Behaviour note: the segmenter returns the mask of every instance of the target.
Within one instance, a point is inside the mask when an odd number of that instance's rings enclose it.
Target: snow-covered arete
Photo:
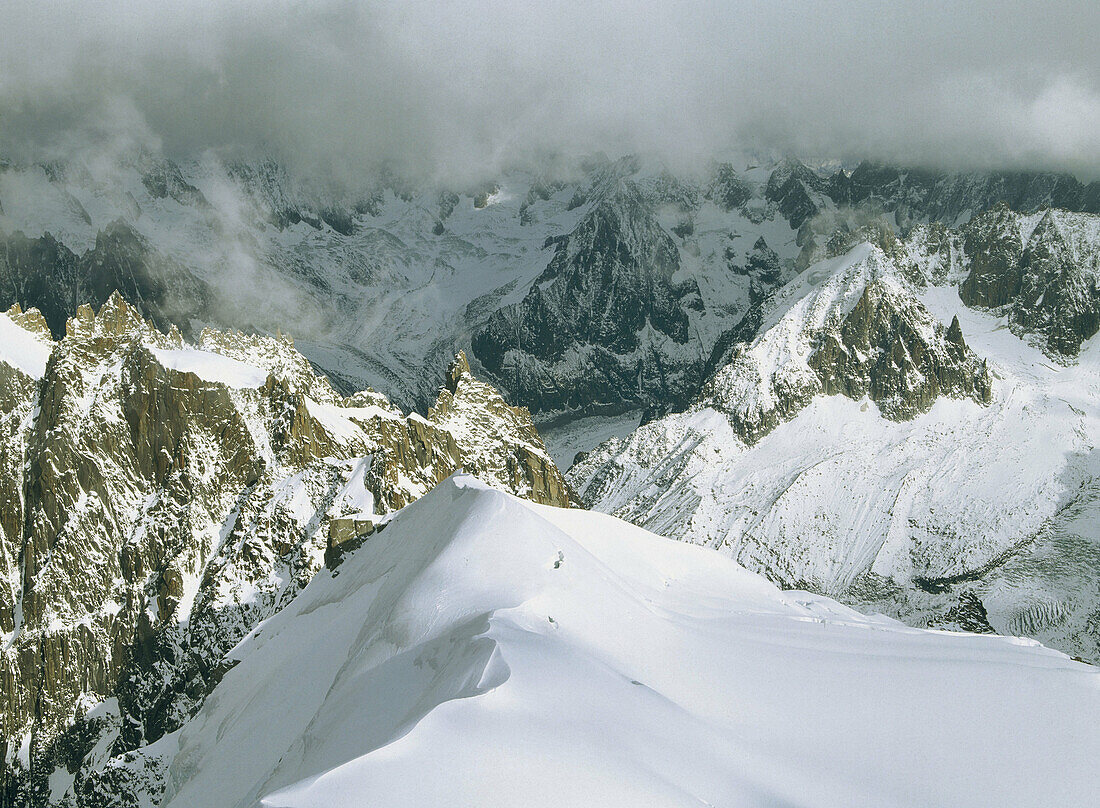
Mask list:
[[[406,415],[373,390],[341,397],[288,340],[205,330],[193,346],[176,331],[160,332],[116,294],[98,312],[82,305],[55,344],[38,311],[0,313],[0,335],[15,336],[0,345],[0,748],[4,801],[34,806],[79,796],[80,804],[96,804],[147,788],[127,757],[188,720],[225,670],[222,658],[254,625],[290,601],[325,563],[331,564],[395,511],[422,495],[455,470],[464,467],[496,486],[546,502],[568,505],[569,492],[524,409],[509,407],[494,388],[475,379],[460,354],[428,415]]]
[[[491,808],[738,805],[861,808],[945,805],[992,808],[1090,804],[1099,787],[1100,672],[1026,639],[914,630],[883,617],[867,617],[816,594],[785,592],[710,550],[670,541],[603,514],[533,505],[457,475],[406,509],[344,562],[336,576],[323,571],[291,605],[262,624],[231,653],[238,660],[191,723],[147,751],[168,758],[166,806],[217,804],[233,808],[274,807],[475,805]]]

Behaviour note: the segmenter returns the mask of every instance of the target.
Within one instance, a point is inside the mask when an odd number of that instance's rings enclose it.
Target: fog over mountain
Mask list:
[[[697,163],[724,149],[760,149],[839,159],[873,158],[948,168],[1021,168],[1071,171],[1087,181],[1100,174],[1100,56],[1086,31],[1100,30],[1100,6],[1087,0],[1054,2],[796,3],[788,2],[608,3],[406,2],[401,4],[249,0],[222,7],[194,0],[172,3],[42,3],[13,0],[0,8],[0,148],[10,160],[72,154],[76,146],[113,147],[143,145],[175,159],[208,151],[271,155],[313,176],[350,177],[383,161],[446,181],[476,180],[538,153],[657,151],[672,161]]]
[[[1100,2],[751,0],[652,2],[350,0],[0,1],[0,808],[347,806],[890,808],[1086,806],[1100,789],[1100,247]]]

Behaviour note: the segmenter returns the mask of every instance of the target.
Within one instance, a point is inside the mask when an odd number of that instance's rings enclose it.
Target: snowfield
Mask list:
[[[309,806],[845,806],[1084,806],[1100,792],[1100,672],[1029,640],[912,629],[883,617],[864,616],[827,598],[778,588],[712,550],[664,539],[607,515],[534,505],[457,474],[403,511],[333,572],[321,572],[296,600],[265,622],[232,652],[241,662],[226,675],[194,720],[150,749],[171,758],[164,804],[297,808]]]
[[[0,312],[0,361],[8,364],[35,379],[41,378],[44,374],[52,347],[47,336],[36,334],[14,321],[8,312]]]
[[[814,264],[776,295],[774,310],[743,353],[716,373],[708,391],[688,410],[646,423],[626,438],[608,440],[571,468],[568,478],[586,505],[664,535],[716,549],[787,588],[811,589],[871,612],[885,612],[911,625],[951,627],[961,596],[979,599],[990,629],[1006,635],[1027,635],[1089,662],[1100,660],[1100,377],[1100,338],[1086,340],[1075,360],[1059,363],[1010,330],[1007,314],[966,308],[953,285],[915,287],[866,243],[842,257]],[[848,311],[871,277],[886,282],[926,311],[925,328],[958,320],[967,344],[990,367],[990,403],[939,396],[927,411],[905,420],[890,420],[874,401],[820,393],[750,445],[736,432],[731,414],[755,424],[780,408],[778,391],[814,390],[818,379],[806,361],[825,324]]]
[[[236,388],[253,388],[263,386],[269,374],[266,370],[217,353],[189,348],[170,349],[158,348],[149,348],[160,364],[165,368],[193,374],[207,381],[223,384]]]

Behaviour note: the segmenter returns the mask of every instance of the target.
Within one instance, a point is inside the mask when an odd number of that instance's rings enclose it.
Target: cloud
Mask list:
[[[1092,33],[1100,28],[1100,5],[1093,2],[783,2],[586,2],[555,0],[537,3],[404,0],[399,3],[267,0],[234,2],[6,2],[0,12],[0,152],[15,157],[69,154],[86,142],[123,148],[141,145],[179,157],[207,151],[273,155],[317,176],[349,177],[385,161],[441,178],[468,179],[540,153],[655,151],[688,165],[728,149],[765,149],[844,159],[876,158],[944,167],[1035,167],[1100,177],[1100,56]]]

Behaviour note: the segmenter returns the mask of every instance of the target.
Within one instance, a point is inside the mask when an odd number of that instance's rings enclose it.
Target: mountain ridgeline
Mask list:
[[[612,192],[604,194],[571,232],[553,242],[553,256],[521,302],[496,310],[472,340],[474,354],[494,376],[507,381],[510,388],[529,392],[529,404],[539,410],[583,410],[587,407],[684,402],[698,383],[701,361],[691,361],[689,311],[701,312],[704,307],[697,284],[693,279],[673,280],[680,269],[680,253],[672,236],[662,228],[637,187],[620,181]]]
[[[752,335],[753,307],[826,253],[837,236],[875,224],[905,235],[915,227],[937,223],[956,229],[999,203],[1024,214],[1050,207],[1093,213],[1100,209],[1100,185],[1061,175],[1033,173],[953,174],[862,163],[852,171],[818,172],[797,161],[718,163],[700,176],[677,176],[644,160],[595,158],[556,172],[516,171],[478,188],[442,189],[419,186],[384,172],[354,193],[320,189],[272,163],[173,163],[143,152],[127,158],[108,179],[80,163],[5,164],[0,173],[0,305],[39,309],[55,337],[62,336],[66,319],[80,302],[100,306],[115,289],[162,330],[173,324],[189,339],[207,326],[293,332],[302,351],[344,394],[371,385],[406,409],[427,410],[452,355],[461,348],[510,398],[528,405],[538,422],[641,409],[657,414],[685,408],[715,367],[715,354]],[[1006,266],[1000,267],[994,230],[968,229],[969,256],[980,256],[982,239],[990,240],[990,261],[962,291],[967,303],[998,308],[1017,296],[1028,306],[1071,253],[1041,257],[1017,245],[1002,244]],[[1057,296],[1045,295],[1043,321],[1019,319],[1021,329],[1050,330],[1052,351],[1073,354],[1073,335],[1059,332]],[[1088,290],[1075,289],[1073,304],[1082,309],[1070,330],[1083,333],[1093,326]]]
[[[321,567],[369,535],[386,515],[420,496],[461,467],[490,483],[542,503],[569,506],[569,491],[524,410],[509,407],[493,388],[474,379],[463,355],[457,357],[428,415],[405,416],[382,396],[369,390],[344,398],[286,340],[204,330],[192,346],[175,330],[160,332],[116,293],[96,312],[82,305],[56,343],[39,311],[0,313],[0,424],[5,438],[0,446],[0,627],[4,640],[0,658],[5,805],[47,803],[49,772],[68,772],[70,797],[82,805],[114,804],[112,795],[157,791],[158,772],[135,764],[142,748],[177,728],[195,712],[226,669],[224,655],[260,621],[291,601]]]
[[[1026,634],[1086,660],[1100,660],[1100,422],[1095,404],[1100,391],[1096,340],[1100,276],[1100,216],[1048,209],[1025,215],[999,205],[956,229],[937,224],[917,226],[903,239],[888,228],[870,227],[835,234],[808,269],[752,309],[751,326],[717,355],[702,389],[684,412],[659,418],[586,454],[567,475],[586,504],[663,533],[720,549],[786,587],[812,589],[915,624]]]
[[[714,548],[786,588],[812,590],[914,626],[1029,635],[1083,660],[1100,661],[1100,354],[1100,184],[1044,173],[945,173],[864,163],[850,170],[815,169],[794,160],[717,162],[698,176],[678,176],[642,158],[595,158],[555,171],[519,170],[462,190],[422,186],[385,173],[354,192],[317,187],[272,163],[172,162],[141,152],[128,156],[105,178],[81,163],[0,164],[0,306],[0,445],[0,807],[160,805],[188,783],[187,727],[238,660],[231,651],[290,603],[326,566],[338,582],[346,561],[404,509],[460,468],[502,491],[546,505],[583,504],[673,538]],[[434,497],[528,512],[461,483],[442,487]],[[535,425],[584,450],[563,476]]]

